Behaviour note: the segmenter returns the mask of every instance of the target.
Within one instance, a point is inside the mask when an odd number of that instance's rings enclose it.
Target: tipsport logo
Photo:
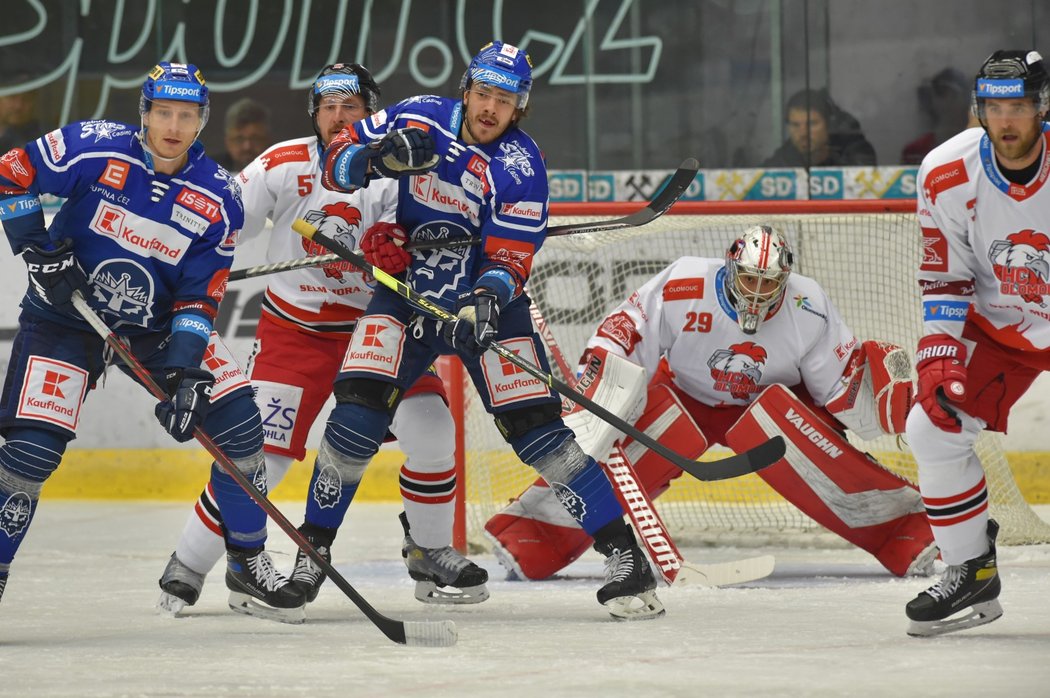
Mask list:
[[[976,89],[977,97],[992,98],[1020,98],[1024,97],[1024,84],[1022,79],[1009,79],[1005,80],[980,78],[978,79]]]

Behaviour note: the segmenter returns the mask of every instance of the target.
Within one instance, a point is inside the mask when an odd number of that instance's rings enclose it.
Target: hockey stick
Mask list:
[[[775,561],[772,555],[768,555],[709,565],[690,563],[684,558],[659,514],[624,449],[617,443],[606,459],[598,462],[606,473],[647,552],[652,563],[668,586],[674,584],[690,586],[721,586],[752,581],[769,576],[773,572]],[[572,382],[572,371],[537,303],[533,300],[530,306],[530,313],[538,332],[565,378]]]
[[[784,456],[786,447],[782,437],[776,436],[745,452],[716,461],[704,462],[695,461],[673,451],[652,439],[625,421],[556,378],[498,343],[488,344],[489,349],[545,384],[551,389],[581,405],[611,425],[698,479],[706,482],[737,477],[768,467]],[[370,274],[379,282],[430,317],[445,323],[457,322],[457,316],[428,300],[406,284],[381,269],[370,264],[362,257],[348,250],[312,225],[301,219],[296,219],[291,226],[297,233],[320,244],[360,270]]]
[[[551,226],[547,229],[546,237],[609,231],[646,225],[666,212],[684,193],[695,178],[700,165],[695,158],[686,159],[670,178],[664,188],[644,207],[629,215],[613,220]],[[327,264],[339,259],[338,255],[326,254],[230,271],[229,282],[302,268]],[[438,249],[452,249],[480,244],[480,237],[451,240],[441,240],[411,243],[404,248],[408,251]]]
[[[626,228],[644,226],[665,213],[683,195],[695,178],[699,169],[699,162],[694,158],[687,158],[670,177],[665,187],[644,207],[626,216],[611,220],[553,226],[548,227],[546,237],[611,231]],[[451,240],[436,240],[409,244],[405,249],[411,251],[437,249],[450,249],[480,245],[481,240],[478,236]]]
[[[340,260],[338,255],[332,254],[312,256],[303,258],[233,270],[229,274],[228,281],[232,282],[260,276],[303,268],[323,265]]]
[[[382,633],[395,642],[407,645],[437,647],[455,645],[458,632],[453,621],[399,621],[385,616],[372,607],[304,537],[280,511],[236,466],[214,441],[198,426],[193,434],[214,459],[220,468],[236,481],[240,486],[292,540],[300,550],[310,557]],[[72,301],[77,310],[150,392],[159,400],[167,400],[168,396],[149,372],[86,302],[78,290],[73,296]]]

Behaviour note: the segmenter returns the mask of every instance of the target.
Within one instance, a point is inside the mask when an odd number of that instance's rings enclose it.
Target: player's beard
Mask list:
[[[993,137],[996,153],[1004,160],[1009,160],[1012,164],[1025,159],[1035,151],[1037,155],[1041,147],[1042,133],[1041,129],[1037,128],[1029,135],[1012,131],[1008,134],[1000,132]],[[1003,140],[1005,135],[1017,136],[1017,140],[1009,141]]]

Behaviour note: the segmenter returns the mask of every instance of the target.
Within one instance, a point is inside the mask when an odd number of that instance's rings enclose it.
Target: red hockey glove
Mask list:
[[[918,373],[918,389],[916,398],[933,423],[945,431],[957,433],[961,430],[961,422],[953,408],[964,400],[967,371],[965,362],[967,351],[963,344],[949,335],[938,334],[921,337],[915,362]]]
[[[389,274],[398,274],[402,272],[411,264],[412,255],[403,248],[407,244],[408,240],[405,230],[396,224],[385,222],[377,222],[368,229],[360,243],[365,258],[367,262]]]

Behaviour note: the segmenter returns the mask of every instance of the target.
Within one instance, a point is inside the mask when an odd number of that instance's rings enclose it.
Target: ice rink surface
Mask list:
[[[189,618],[173,619],[156,615],[157,581],[189,509],[171,504],[46,501],[46,496],[15,564],[0,609],[0,671],[4,696],[543,696],[1050,696],[1050,545],[999,548],[1005,616],[991,625],[929,640],[906,637],[903,604],[931,583],[932,578],[894,579],[865,553],[851,549],[691,549],[683,551],[692,562],[711,562],[770,552],[778,557],[772,577],[733,589],[661,588],[668,615],[652,622],[613,622],[593,598],[603,572],[600,558],[591,552],[552,582],[507,582],[493,556],[473,557],[490,571],[492,598],[478,606],[428,607],[413,599],[413,585],[401,561],[398,505],[355,504],[334,546],[334,562],[351,584],[383,614],[405,620],[453,619],[459,630],[459,644],[450,648],[412,648],[391,643],[330,583],[308,609],[308,623],[296,627],[237,615],[227,609],[222,571],[214,570]],[[272,523],[270,547],[280,569],[290,569],[296,549]],[[294,523],[301,521],[301,506],[283,502],[281,508]]]

